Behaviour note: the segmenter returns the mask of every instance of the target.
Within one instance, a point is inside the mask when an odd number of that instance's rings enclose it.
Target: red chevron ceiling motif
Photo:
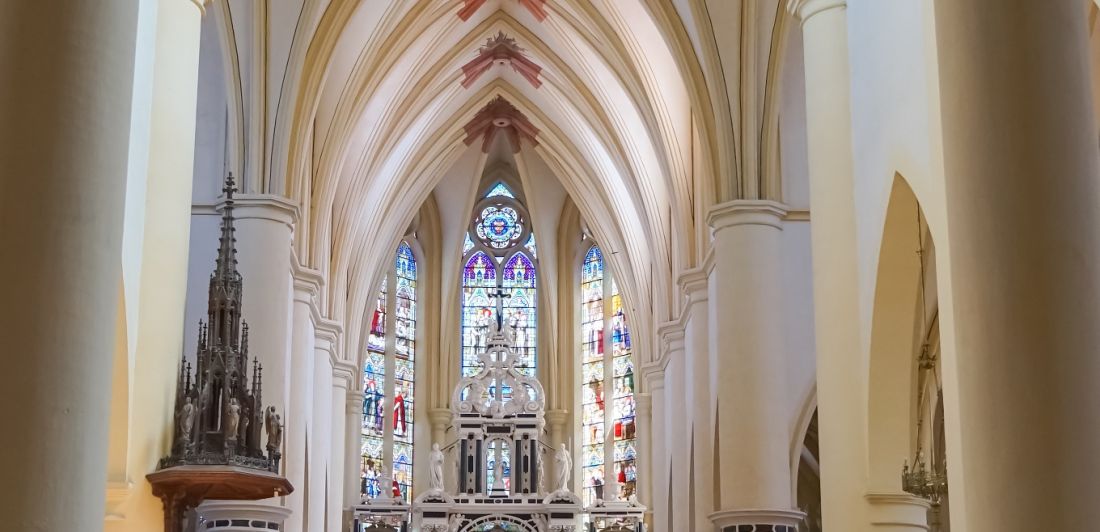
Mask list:
[[[468,88],[485,72],[495,65],[500,66],[510,65],[514,70],[525,78],[536,88],[540,87],[542,82],[539,78],[541,67],[526,57],[523,49],[517,45],[515,39],[507,36],[501,31],[496,36],[489,38],[484,46],[479,48],[477,57],[462,67],[465,78],[462,83],[463,87]]]
[[[524,114],[502,96],[497,96],[483,107],[464,127],[466,133],[465,144],[471,145],[480,138],[482,142],[482,151],[487,153],[494,137],[499,132],[507,135],[514,153],[519,151],[521,147],[521,140],[527,140],[533,147],[538,145],[537,136],[540,132],[527,118]]]
[[[545,0],[518,0],[520,4],[527,8],[535,17],[539,22],[543,21],[548,15],[545,6]],[[458,16],[464,21],[468,20],[487,0],[465,0],[465,6],[458,12]]]

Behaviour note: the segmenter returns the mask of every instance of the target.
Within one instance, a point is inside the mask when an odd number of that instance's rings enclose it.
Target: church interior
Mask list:
[[[1093,378],[1100,370],[1100,0],[121,0],[86,2],[2,0],[0,4],[0,272],[10,281],[0,320],[5,371],[1,372],[0,529],[16,532],[258,532],[976,532],[1100,530],[1100,406]]]

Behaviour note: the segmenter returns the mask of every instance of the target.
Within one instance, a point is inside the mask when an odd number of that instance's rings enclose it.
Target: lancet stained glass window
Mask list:
[[[413,455],[415,382],[417,265],[411,246],[403,241],[399,246],[391,269],[383,279],[371,320],[364,371],[364,392],[362,436],[361,492],[365,498],[396,495],[411,502],[413,481]],[[392,464],[389,475],[385,474],[388,464]],[[387,441],[393,442],[387,450]],[[391,403],[385,400],[392,395]]]
[[[498,306],[501,313],[500,319],[515,328],[516,350],[519,356],[517,368],[528,375],[535,376],[537,366],[537,260],[535,256],[534,237],[526,220],[526,210],[509,188],[504,183],[497,183],[486,195],[475,210],[463,247],[461,346],[461,369],[463,376],[475,375],[479,369],[477,355],[484,350],[489,331],[496,325]],[[502,391],[506,395],[511,391],[506,389]]]
[[[621,295],[615,282],[606,270],[602,252],[595,244],[587,252],[581,268],[581,371],[582,423],[581,444],[583,501],[587,505],[598,499],[628,499],[637,489],[637,457],[634,365],[631,342]],[[616,494],[605,493],[606,484],[617,486]]]
[[[603,335],[604,317],[603,258],[600,248],[593,246],[586,255],[581,274],[581,335],[582,357],[581,363],[582,409],[582,421],[581,442],[583,502],[586,506],[593,505],[596,499],[601,499],[604,482],[604,432],[605,420]]]

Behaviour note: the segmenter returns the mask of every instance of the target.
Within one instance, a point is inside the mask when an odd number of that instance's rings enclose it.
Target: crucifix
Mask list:
[[[495,292],[492,292],[487,295],[495,298],[496,312],[496,318],[499,332],[503,330],[503,314],[504,298],[511,298],[511,294],[504,292],[502,288],[498,287]]]

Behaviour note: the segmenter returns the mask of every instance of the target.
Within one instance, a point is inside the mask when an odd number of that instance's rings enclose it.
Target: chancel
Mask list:
[[[4,290],[0,530],[120,532],[1027,532],[1095,530],[1100,470],[1100,119],[1100,0],[122,0],[82,2],[0,0],[0,239]]]

